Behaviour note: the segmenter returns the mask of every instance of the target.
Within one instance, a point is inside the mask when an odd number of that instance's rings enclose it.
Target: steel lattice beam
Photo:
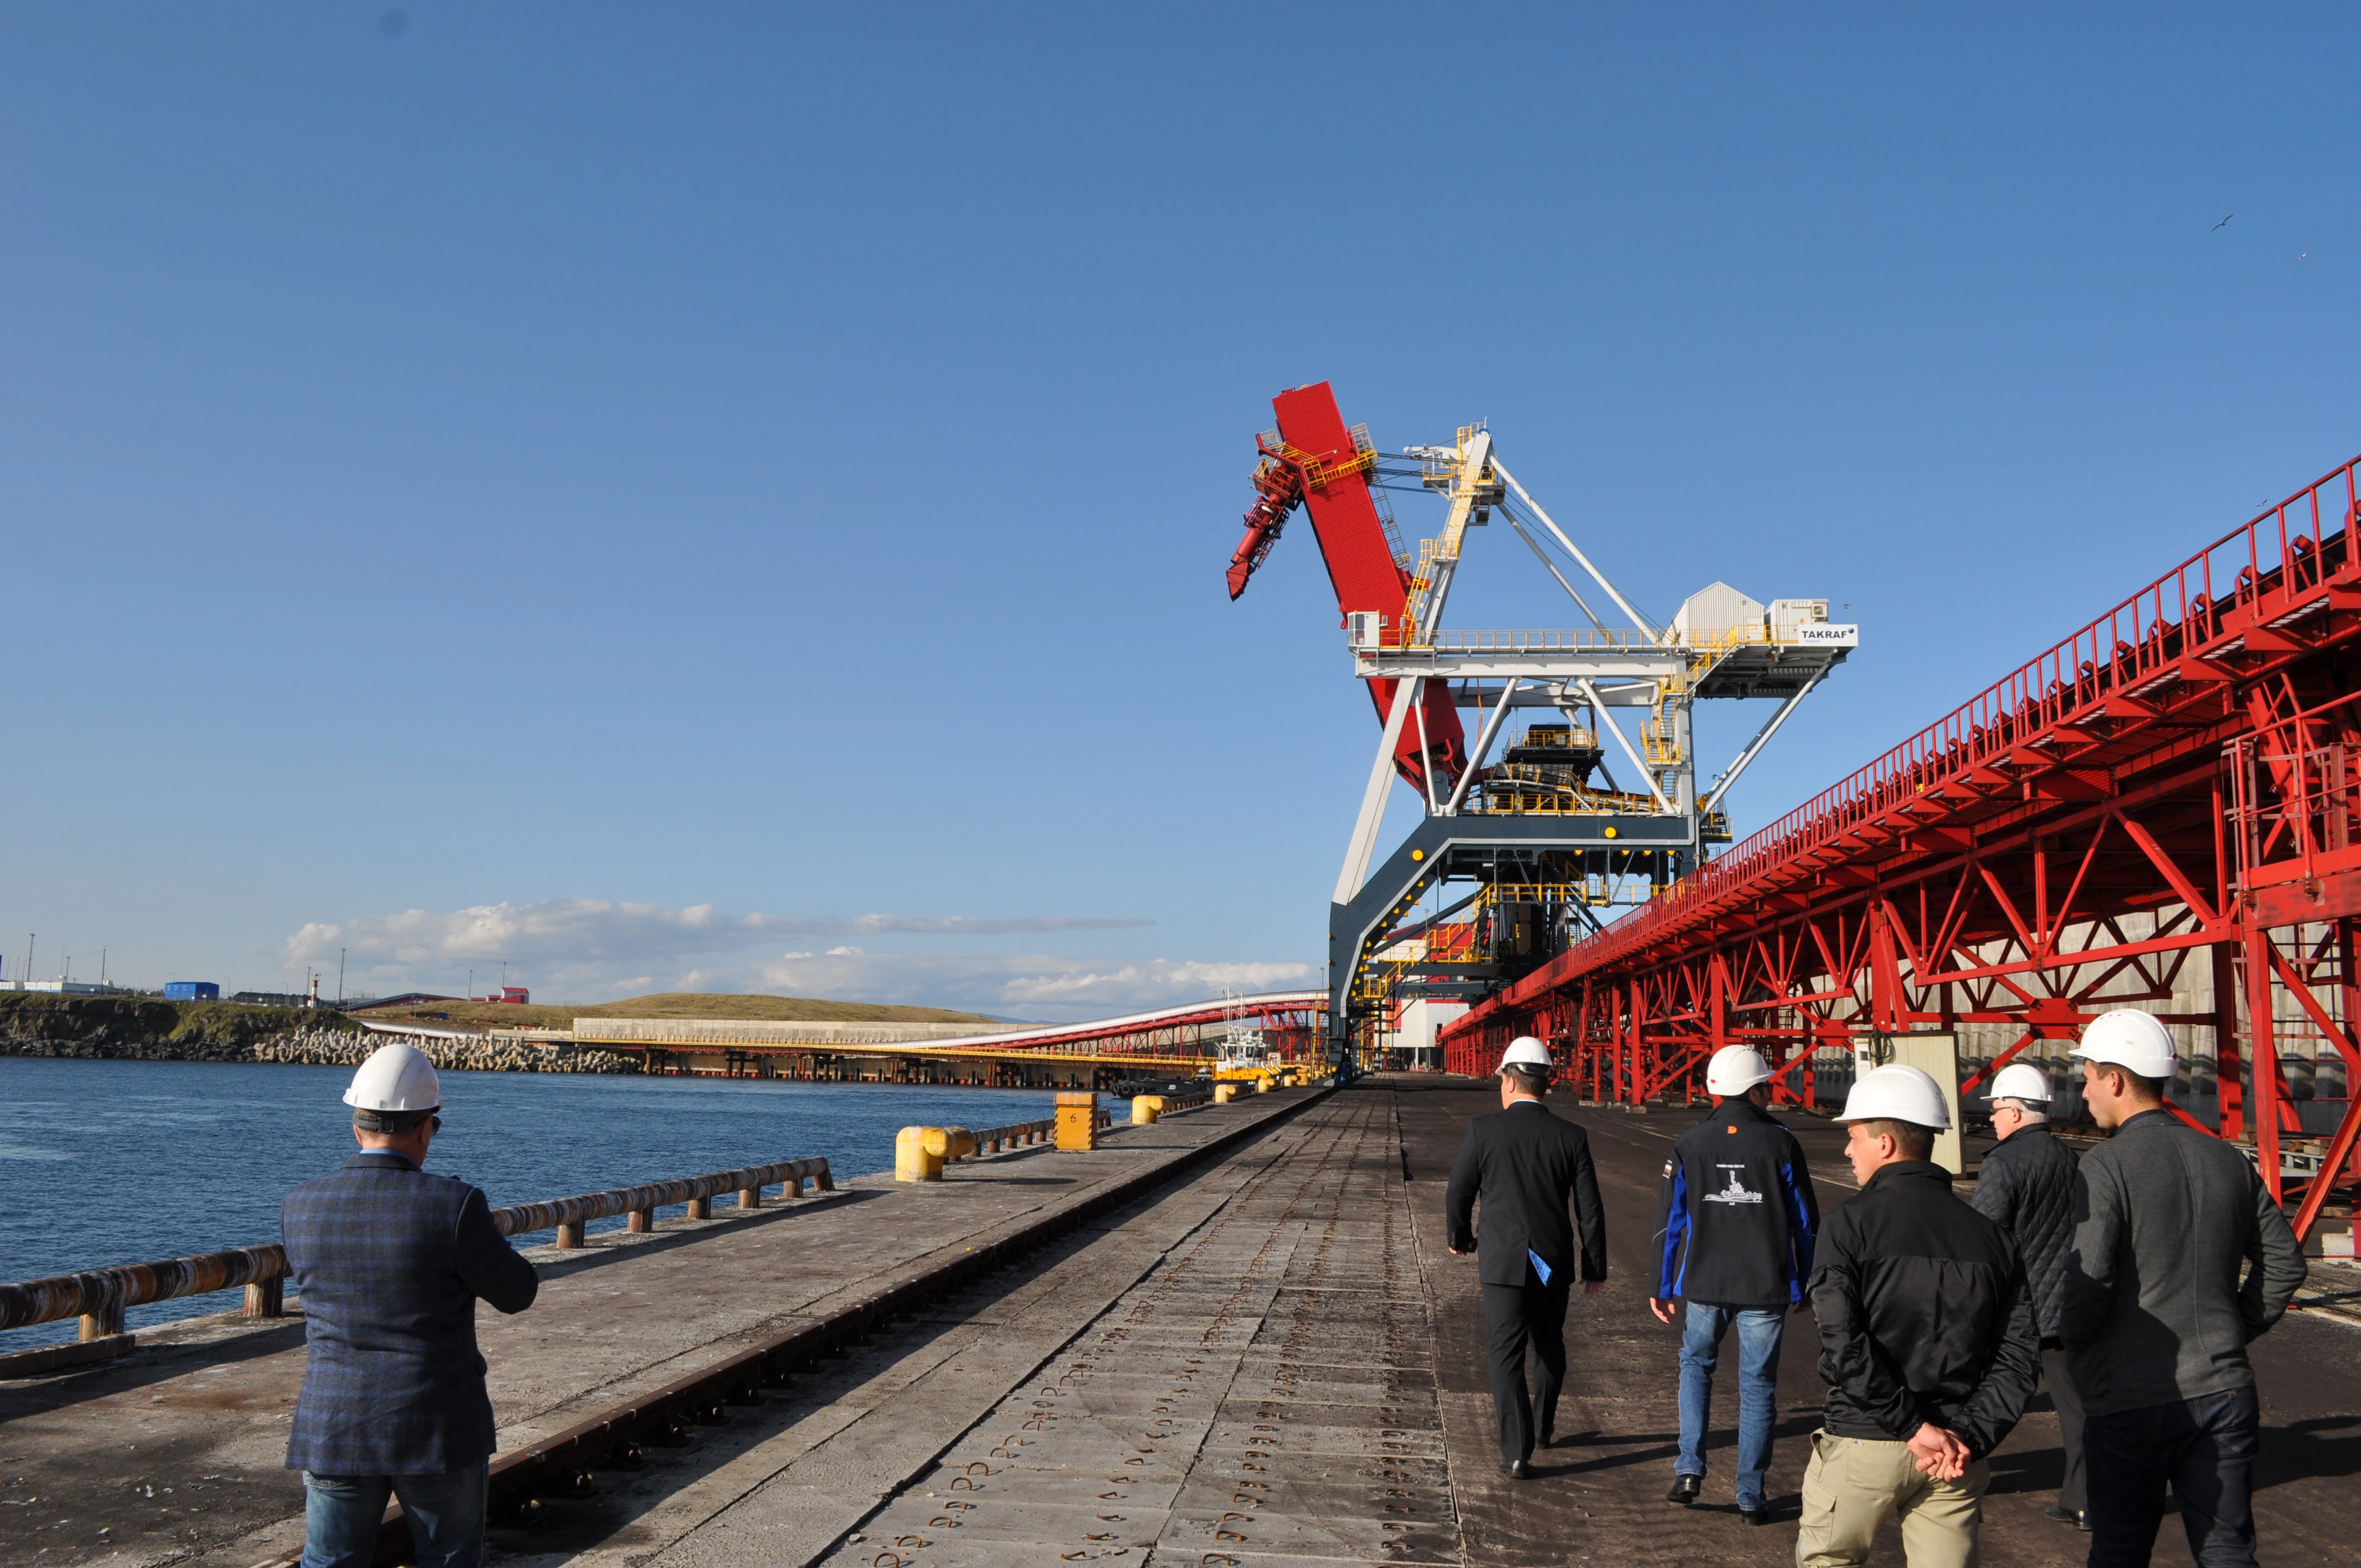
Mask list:
[[[2065,1039],[2107,1007],[2142,1003],[2212,1047],[2219,1074],[2220,1135],[2251,1143],[2264,1178],[2308,1232],[2335,1189],[2361,1179],[2361,994],[2353,964],[2361,895],[2361,551],[2356,551],[2356,466],[2350,463],[2195,556],[1938,722],[1668,890],[1664,896],[1477,1006],[1443,1034],[1447,1067],[1485,1073],[1511,1036],[1531,1032],[1555,1042],[1568,1077],[1598,1099],[1629,1102],[1696,1091],[1704,1057],[1731,1040],[1757,1044],[1779,1069],[1778,1095],[1811,1102],[1813,1053],[1868,1035],[2005,1025],[2015,1040],[1966,1080],[1965,1090],[2037,1041]],[[2280,1041],[2291,1025],[2327,1042],[2347,1076],[2346,1111],[2332,1137],[2306,1138],[2295,1113]],[[2211,1012],[2169,1010],[2199,973],[2211,980]]]

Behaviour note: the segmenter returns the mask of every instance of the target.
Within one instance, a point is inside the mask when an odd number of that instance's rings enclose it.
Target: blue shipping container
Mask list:
[[[217,982],[201,981],[171,981],[163,986],[163,993],[166,999],[182,1001],[218,1001],[220,996],[220,988]]]

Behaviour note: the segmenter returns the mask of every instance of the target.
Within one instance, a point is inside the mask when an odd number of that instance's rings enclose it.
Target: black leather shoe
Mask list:
[[[2088,1533],[2092,1530],[2087,1510],[2070,1510],[2056,1504],[2044,1508],[2045,1517],[2061,1523],[2070,1524],[2079,1530]]]
[[[1502,1462],[1499,1466],[1500,1470],[1513,1479],[1527,1480],[1533,1478],[1534,1473],[1529,1463],[1522,1460]]]
[[[1702,1477],[1696,1475],[1677,1475],[1666,1497],[1666,1502],[1686,1507],[1695,1502],[1702,1491]]]
[[[1763,1526],[1772,1523],[1772,1513],[1766,1505],[1763,1508],[1751,1509],[1743,1508],[1740,1508],[1740,1517],[1742,1524],[1749,1526]]]

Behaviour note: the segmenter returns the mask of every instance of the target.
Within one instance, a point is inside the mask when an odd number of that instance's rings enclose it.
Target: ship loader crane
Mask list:
[[[1857,627],[1828,623],[1826,600],[1755,601],[1719,582],[1691,597],[1664,627],[1644,618],[1508,471],[1483,425],[1462,427],[1453,442],[1380,455],[1363,428],[1348,428],[1326,382],[1285,390],[1272,400],[1278,428],[1258,437],[1254,500],[1226,579],[1235,600],[1299,504],[1310,513],[1356,664],[1383,729],[1331,905],[1329,1027],[1339,1066],[1378,1059],[1407,1001],[1475,999],[1519,977],[1599,923],[1594,909],[1642,902],[1697,865],[1711,844],[1730,841],[1719,802],[1798,704],[1858,641]],[[1499,517],[1519,536],[1587,624],[1565,630],[1454,632],[1440,628],[1471,531]],[[1690,704],[1711,697],[1776,697],[1780,706],[1699,798],[1691,737]],[[1443,529],[1411,557],[1383,497],[1391,488],[1426,489],[1448,503]],[[1372,870],[1390,783],[1398,776],[1418,794],[1423,817],[1404,841]],[[1584,576],[1624,626],[1604,620],[1545,547]],[[1449,883],[1474,883],[1474,890],[1438,912],[1418,913]],[[1516,709],[1543,710],[1516,737],[1502,735]],[[1610,709],[1641,709],[1637,743]],[[1465,706],[1479,721],[1472,749],[1457,709]]]

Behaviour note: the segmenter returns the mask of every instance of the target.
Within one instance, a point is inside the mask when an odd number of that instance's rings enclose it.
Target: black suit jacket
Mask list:
[[[1576,1263],[1576,1230],[1567,1207],[1570,1197],[1580,1229],[1579,1278],[1602,1281],[1608,1274],[1604,1214],[1586,1133],[1534,1102],[1521,1102],[1502,1111],[1478,1117],[1472,1123],[1446,1191],[1447,1244],[1455,1251],[1477,1250],[1481,1281],[1488,1285],[1521,1286],[1533,1280],[1528,1251],[1544,1260],[1555,1280]],[[1483,1211],[1480,1246],[1471,1216],[1479,1195]]]

